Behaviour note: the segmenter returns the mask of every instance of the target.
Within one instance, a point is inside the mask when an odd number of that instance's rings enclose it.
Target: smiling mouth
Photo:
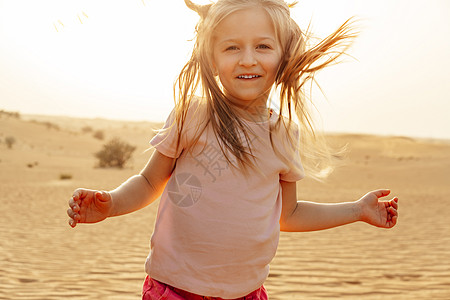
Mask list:
[[[250,79],[262,77],[259,75],[240,75],[236,78],[243,79]]]

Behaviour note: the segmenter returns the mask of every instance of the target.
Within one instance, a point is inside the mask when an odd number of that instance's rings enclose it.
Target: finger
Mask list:
[[[79,215],[74,212],[70,207],[67,211],[67,215],[70,217],[69,222],[69,224],[72,228],[75,227],[78,222]]]
[[[394,216],[398,216],[399,214],[398,215],[398,210],[392,207],[391,206],[391,210],[390,213]]]
[[[389,200],[389,205],[394,208],[397,209],[398,209],[398,199],[396,196],[395,198],[390,201]]]
[[[398,216],[393,216],[391,221],[392,227],[396,225],[398,218]]]
[[[82,219],[81,218],[80,214],[76,212],[69,208],[67,211],[68,216],[75,221],[78,222]]]
[[[388,189],[378,189],[380,190],[376,190],[372,192],[372,193],[378,198],[384,197],[390,194],[390,190]]]
[[[73,219],[75,214],[73,210],[70,208],[67,210],[67,215],[71,218]]]
[[[78,202],[80,201],[87,196],[90,190],[88,190],[83,188],[79,188],[74,191],[73,196],[74,200]]]
[[[388,217],[392,219],[394,217],[398,217],[398,211],[392,207],[390,207],[387,209]]]
[[[79,204],[76,202],[75,201],[72,197],[69,201],[69,207],[75,212],[79,212],[80,208]]]
[[[398,216],[394,216],[388,220],[386,228],[387,226],[387,228],[391,228],[393,227],[397,224]]]
[[[75,201],[80,200],[81,197],[82,199],[83,190],[81,189],[77,189],[73,192],[73,196],[72,197]]]
[[[77,223],[75,220],[71,219],[70,218],[68,222],[69,224],[73,229],[76,225]]]
[[[73,196],[72,197],[70,201],[69,199],[69,205],[70,207],[74,207],[76,205],[80,206],[82,201],[80,196],[79,195],[75,195]]]

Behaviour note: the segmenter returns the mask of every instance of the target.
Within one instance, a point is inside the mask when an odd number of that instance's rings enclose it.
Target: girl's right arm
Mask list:
[[[93,223],[101,221],[109,217],[123,215],[140,209],[148,205],[160,196],[167,182],[171,175],[177,159],[168,157],[155,150],[146,166],[139,175],[133,176],[114,190],[109,192],[102,192],[84,189],[77,189],[69,203],[70,207],[67,212],[70,218],[69,223],[73,228],[78,223]]]

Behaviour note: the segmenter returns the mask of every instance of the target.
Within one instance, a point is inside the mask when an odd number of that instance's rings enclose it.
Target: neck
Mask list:
[[[255,122],[255,123],[267,121],[270,117],[270,112],[266,105],[253,106],[249,107],[243,107],[232,103],[232,107],[233,107],[238,117],[248,121]]]
[[[267,121],[270,115],[267,106],[267,100],[268,96],[264,94],[264,96],[254,100],[250,101],[237,101],[230,97],[227,99],[231,105],[235,112],[237,116],[245,120],[256,122],[260,122]]]

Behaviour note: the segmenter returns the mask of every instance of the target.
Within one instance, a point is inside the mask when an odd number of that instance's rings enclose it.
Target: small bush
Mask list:
[[[28,163],[27,166],[28,168],[32,168],[39,165],[39,162],[35,161],[34,163]]]
[[[124,166],[131,157],[136,148],[118,138],[113,138],[107,143],[103,145],[103,149],[94,155],[99,159],[99,167],[114,167],[123,168]]]
[[[95,131],[93,135],[95,139],[96,138],[100,140],[103,140],[104,138],[104,132],[102,130],[98,130],[96,131]]]
[[[11,149],[16,142],[16,140],[13,136],[9,136],[5,138],[5,142],[8,148]]]
[[[46,121],[47,122],[42,122],[42,125],[46,126],[48,130],[50,130],[55,129],[53,130],[59,131],[60,129],[59,125]]]
[[[72,179],[73,176],[71,174],[63,173],[62,174],[61,173],[59,177],[60,179],[61,180],[68,180]]]
[[[83,133],[88,133],[93,131],[93,128],[90,126],[85,126],[81,129]]]
[[[11,117],[16,119],[20,119],[21,117],[20,113],[18,112],[11,112],[3,110],[0,110],[0,119],[2,116]]]

